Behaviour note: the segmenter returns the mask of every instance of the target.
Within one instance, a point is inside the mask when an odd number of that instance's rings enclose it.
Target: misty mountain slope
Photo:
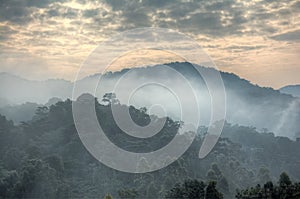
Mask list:
[[[7,118],[7,119],[11,120],[15,123],[17,124],[21,122],[25,122],[31,120],[33,117],[37,108],[43,105],[36,104],[38,103],[32,103],[28,102],[20,105],[8,106],[0,107],[0,113],[1,115],[5,115]]]
[[[47,103],[50,98],[54,97],[58,97],[63,99],[70,98],[71,94],[72,87],[72,83],[68,81],[59,79],[52,79],[44,81],[37,81],[27,80],[17,76],[11,74],[5,73],[0,73],[0,106],[10,105],[21,104],[28,102],[32,102],[36,103],[43,104]]]
[[[300,103],[298,99],[288,95],[280,93],[280,91],[269,88],[265,88],[254,85],[232,73],[220,72],[224,83],[227,100],[226,106],[227,112],[226,120],[230,122],[250,126],[254,126],[260,129],[266,128],[278,135],[282,135],[294,138],[299,135],[295,135],[300,131],[300,127],[298,123],[300,110]],[[199,108],[202,114],[201,117],[203,125],[207,125],[211,115],[211,109],[210,96],[203,79],[192,65],[188,63],[175,63],[165,64],[179,72],[189,81],[195,91],[199,100]],[[128,92],[126,89],[147,80],[154,80],[160,82],[160,80],[169,81],[176,87],[180,87],[182,83],[177,81],[176,76],[162,71],[161,65],[151,67],[135,68],[130,70],[131,74],[131,79],[125,79],[128,81],[119,85],[119,94],[117,91],[117,96],[121,102],[125,103],[127,99],[122,99],[124,92]],[[171,109],[178,107],[178,106],[171,97],[167,96],[166,90],[161,90],[155,87],[151,88],[144,88],[144,92],[137,93],[131,103],[138,107],[144,106],[148,107],[158,102],[165,106],[171,117],[176,118],[176,111]],[[121,79],[129,70],[125,69],[119,72],[104,74],[99,84],[101,88],[97,90],[97,97],[101,97],[103,93],[108,92],[114,87],[115,83]],[[200,67],[201,72],[208,73],[214,69],[210,68]],[[96,82],[91,83],[90,78],[85,78],[82,85],[88,85],[88,82],[92,84],[96,84]]]
[[[32,119],[35,114],[38,107],[42,107],[45,106],[50,107],[50,106],[55,104],[60,101],[63,101],[59,98],[54,98],[56,97],[49,99],[49,101],[45,104],[39,104],[35,103],[27,102],[23,104],[17,105],[8,105],[1,107],[0,105],[0,113],[1,115],[5,115],[7,119],[11,120],[16,124],[23,123],[21,122],[26,122]]]
[[[298,123],[300,116],[300,103],[298,99],[290,95],[284,94],[277,90],[270,88],[265,88],[254,85],[232,73],[220,72],[224,83],[227,100],[226,107],[226,120],[232,123],[256,127],[260,129],[266,128],[278,135],[283,135],[292,138],[297,137],[300,130],[300,126]],[[92,75],[77,81],[76,83],[78,90],[74,95],[77,96],[88,92],[101,99],[105,93],[114,91],[115,86],[118,81],[122,81],[118,86],[117,96],[122,103],[127,103],[126,95],[131,92],[130,88],[141,86],[143,82],[148,81],[161,82],[162,80],[173,85],[176,89],[180,90],[184,83],[179,80],[175,73],[170,74],[169,71],[163,69],[162,65],[127,69],[121,71],[104,73],[104,75],[98,74]],[[73,86],[71,82],[60,80],[51,80],[40,82],[27,80],[6,74],[0,75],[0,98],[9,100],[12,103],[22,103],[27,101],[40,103],[44,104],[50,97],[58,97],[63,99],[70,98]],[[129,103],[137,107],[150,107],[154,104],[162,104],[166,110],[168,115],[178,120],[180,115],[179,104],[169,91],[156,85],[151,85],[137,90],[131,97]],[[211,115],[211,101],[209,92],[202,77],[198,73],[196,69],[189,63],[183,62],[167,63],[166,65],[183,75],[191,85],[195,91],[198,99],[198,106],[201,116],[201,125],[208,125]],[[203,73],[208,73],[216,70],[211,68],[199,67]],[[182,108],[194,108],[186,106]],[[194,117],[191,113],[189,117]],[[190,95],[185,97],[192,98]]]
[[[291,85],[283,87],[280,89],[280,92],[287,94],[288,94],[292,95],[296,97],[300,97],[300,85]]]

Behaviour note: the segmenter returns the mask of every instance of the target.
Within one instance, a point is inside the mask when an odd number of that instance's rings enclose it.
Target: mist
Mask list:
[[[63,100],[69,98],[75,100],[83,93],[90,93],[97,97],[100,102],[105,93],[115,93],[121,104],[132,105],[139,108],[146,107],[149,113],[157,115],[161,117],[168,116],[176,120],[191,121],[199,115],[200,121],[198,126],[208,126],[211,121],[213,107],[211,95],[204,80],[190,64],[177,62],[164,65],[159,65],[140,68],[126,69],[116,72],[110,72],[102,75],[98,74],[84,78],[75,82],[77,89],[72,95],[73,83],[63,80],[51,80],[40,82],[35,82],[8,75],[0,75],[2,107],[30,102],[41,104],[46,104],[50,98],[57,97]],[[261,131],[268,131],[273,133],[278,136],[286,136],[290,138],[295,139],[300,128],[298,123],[300,116],[300,102],[298,98],[280,92],[271,88],[263,88],[252,84],[248,81],[240,78],[233,74],[221,72],[225,88],[226,100],[226,121],[233,124],[237,124],[254,127]],[[205,71],[214,71],[214,69],[201,67]],[[196,98],[196,108],[191,105]],[[222,88],[216,91],[216,93],[223,93]],[[182,110],[186,113],[183,119]]]
[[[280,92],[271,88],[262,88],[233,74],[220,72],[224,84],[219,85],[214,81],[209,81],[200,75],[191,64],[179,62],[131,69],[101,74],[97,74],[72,82],[62,80],[32,81],[8,74],[0,74],[1,101],[0,112],[0,175],[0,187],[4,187],[1,194],[10,198],[52,198],[103,197],[106,192],[116,196],[124,193],[141,194],[137,198],[183,198],[168,194],[177,183],[189,183],[184,180],[195,178],[204,182],[206,191],[211,181],[217,182],[216,189],[223,194],[225,199],[230,199],[236,196],[236,190],[244,190],[250,187],[270,182],[280,182],[283,171],[291,175],[294,182],[300,180],[299,161],[299,139],[293,140],[299,136],[299,113],[300,99]],[[223,116],[226,120],[221,135],[210,152],[203,159],[199,155],[208,135],[214,135],[209,132],[209,127]],[[189,146],[179,158],[170,163],[173,158],[169,155],[165,158],[161,150],[172,143],[176,136],[181,139],[170,147],[172,153],[181,147]],[[125,169],[156,169],[158,165],[167,166],[160,170],[144,173],[127,173]],[[201,74],[210,75],[218,73],[215,69],[200,67]],[[133,131],[133,126],[127,115],[122,115],[128,110],[133,121],[142,128]],[[102,137],[96,137],[101,133],[92,124],[100,124],[103,131]],[[156,153],[155,157],[162,157],[157,161],[144,155]],[[134,155],[130,158],[119,152],[123,150]],[[95,112],[96,118],[89,118],[91,110]],[[96,153],[92,153],[90,146],[97,148]],[[98,157],[113,161],[108,164]],[[118,152],[111,150],[111,146],[116,147]],[[114,115],[114,106],[119,112]],[[275,183],[274,191],[279,189]],[[98,99],[95,103],[94,95]],[[89,136],[89,143],[85,142]],[[294,189],[294,184],[289,187]]]

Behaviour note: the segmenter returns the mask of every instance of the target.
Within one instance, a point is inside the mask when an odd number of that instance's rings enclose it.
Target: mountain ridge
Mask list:
[[[266,128],[278,135],[285,135],[294,139],[300,128],[297,121],[300,117],[300,103],[297,98],[269,87],[262,87],[253,84],[249,81],[240,77],[236,74],[220,71],[223,81],[227,98],[226,106],[227,112],[226,120],[234,124],[239,124],[249,126],[254,126],[260,129]],[[0,103],[0,107],[9,104],[22,104],[28,102],[34,102],[40,104],[46,104],[50,98],[56,97],[64,100],[68,98],[73,100],[73,83],[67,80],[63,81],[58,80],[44,81],[40,81],[21,80],[19,82],[14,78],[11,80],[2,78],[0,74]],[[182,85],[171,74],[159,73],[161,65],[128,69],[124,69],[120,71],[109,72],[102,75],[98,73],[91,76],[87,76],[75,82],[81,86],[78,95],[74,95],[74,99],[82,93],[92,93],[95,91],[94,87],[99,83],[99,76],[103,82],[100,90],[96,90],[96,98],[101,99],[104,93],[111,92],[116,82],[120,79],[120,77],[131,69],[134,73],[134,78],[127,84],[121,85],[123,94],[126,93],[128,85],[140,85],[139,83],[148,78],[156,78],[166,80],[178,87]],[[196,90],[201,101],[199,106],[201,111],[206,113],[202,118],[205,124],[209,122],[211,111],[210,96],[202,77],[197,74],[197,70],[190,63],[184,62],[174,62],[165,64],[179,72],[189,81]],[[153,104],[153,100],[157,100],[161,103],[165,102],[166,106],[172,103],[158,99],[164,97],[165,93],[150,89],[151,92],[143,93],[140,98],[133,102],[136,107],[141,107]],[[205,71],[214,69],[201,66],[201,70]],[[122,93],[117,93],[117,97],[122,97]]]
[[[283,87],[279,89],[281,93],[287,94],[291,95],[295,97],[300,97],[300,84],[297,84],[293,85],[288,85]]]

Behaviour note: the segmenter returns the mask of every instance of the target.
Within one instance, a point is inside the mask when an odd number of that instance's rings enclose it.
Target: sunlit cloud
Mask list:
[[[259,0],[245,1],[236,0],[224,1],[195,1],[191,0],[159,1],[148,0],[122,1],[115,0],[111,1],[73,0],[60,0],[56,1],[44,0],[39,1],[21,0],[10,1],[0,1],[0,58],[1,62],[0,71],[5,71],[33,79],[63,78],[72,80],[80,65],[94,48],[106,39],[119,32],[142,27],[157,27],[174,29],[188,35],[197,41],[212,58],[221,70],[233,72],[253,82],[263,86],[272,86],[277,88],[283,85],[300,82],[293,73],[300,73],[299,59],[300,29],[300,0],[286,1]],[[127,63],[123,60],[124,67],[132,66],[132,62]],[[165,59],[159,59],[154,52],[150,54],[159,60],[168,61]],[[142,61],[134,63],[143,65]],[[173,61],[169,56],[168,60]]]

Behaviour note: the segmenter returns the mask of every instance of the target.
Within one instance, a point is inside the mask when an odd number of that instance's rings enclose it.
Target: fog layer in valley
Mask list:
[[[189,106],[191,101],[196,97],[198,103],[200,114],[200,125],[208,125],[211,117],[211,96],[203,79],[189,63],[172,63],[165,66],[159,65],[151,67],[129,69],[125,69],[119,72],[109,73],[102,75],[96,74],[77,81],[78,91],[74,95],[75,98],[84,93],[90,93],[96,96],[101,101],[102,97],[105,93],[114,92],[122,104],[129,104],[139,107],[146,107],[150,113],[156,114],[160,116],[168,115],[176,120],[192,120],[194,116],[196,107]],[[297,122],[300,118],[300,99],[269,88],[262,88],[252,84],[246,80],[240,79],[237,75],[222,72],[221,75],[224,82],[226,97],[226,120],[231,123],[235,123],[255,127],[262,131],[268,130],[278,135],[287,136],[291,138],[299,137],[298,130],[300,126]],[[7,109],[7,105],[11,105],[22,104],[28,102],[32,102],[40,104],[46,104],[50,98],[57,97],[63,99],[72,98],[73,83],[63,80],[49,80],[41,82],[25,80],[18,77],[7,74],[0,74],[0,113]],[[184,119],[180,116],[183,110],[192,114],[186,114]],[[215,69],[210,69],[202,67],[201,70],[208,72]],[[215,93],[222,93],[222,87],[221,89]],[[18,122],[22,119],[18,118]],[[14,119],[12,114],[11,119]]]

